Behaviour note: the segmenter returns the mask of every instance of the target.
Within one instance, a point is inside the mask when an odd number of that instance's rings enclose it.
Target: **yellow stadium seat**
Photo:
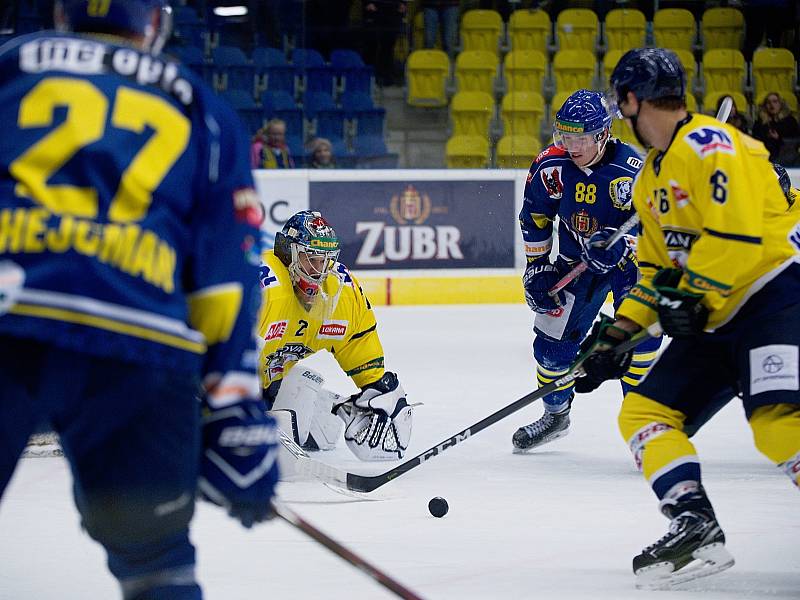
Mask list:
[[[558,45],[560,49],[581,49],[594,52],[596,48],[599,29],[599,21],[593,10],[586,8],[563,9],[557,17],[556,26]]]
[[[628,144],[633,146],[642,154],[643,150],[632,129],[627,120],[623,119],[613,119],[611,130],[611,135]]]
[[[706,10],[703,14],[701,22],[701,28],[703,47],[705,51],[718,48],[741,49],[744,37],[744,18],[742,12],[735,8],[727,7],[714,7]]]
[[[487,138],[473,135],[455,135],[446,142],[446,163],[448,168],[484,168],[488,167],[489,159],[489,144]]]
[[[555,80],[555,88],[557,92],[567,91],[572,92],[583,88],[592,89],[596,70],[596,61],[594,53],[587,50],[577,49],[558,50],[553,59],[553,72]]]
[[[488,138],[490,124],[494,114],[494,102],[492,96],[484,92],[474,91],[457,92],[452,99],[450,107],[450,112],[453,123],[453,135],[475,135]]]
[[[552,23],[547,12],[539,9],[533,10],[521,9],[513,12],[510,16],[508,24],[508,33],[511,43],[511,49],[515,51],[524,50],[537,50],[546,55],[552,28]]]
[[[506,135],[499,140],[496,148],[497,164],[497,168],[518,168],[525,169],[529,168],[534,158],[541,149],[541,145],[537,136]]]
[[[501,117],[503,124],[504,135],[524,135],[539,138],[541,123],[544,113],[544,99],[538,92],[510,92],[503,97],[501,104]]]
[[[449,76],[450,63],[446,53],[440,50],[414,50],[409,56],[406,63],[408,92],[407,103],[412,106],[431,107],[440,107],[448,105],[445,90],[446,82]]]
[[[749,105],[745,96],[741,92],[735,91],[715,91],[706,93],[703,99],[703,111],[707,114],[715,116],[717,111],[717,105],[721,97],[726,96],[730,96],[734,102],[737,112],[747,115],[749,112]]]
[[[606,16],[604,24],[607,47],[609,51],[615,50],[626,51],[632,48],[644,47],[646,32],[646,19],[644,13],[636,9],[612,9]]]
[[[509,92],[514,91],[541,91],[547,68],[547,60],[545,55],[537,50],[513,50],[504,57],[504,75],[506,83],[506,88]]]
[[[740,51],[733,49],[714,49],[706,52],[703,56],[703,69],[704,89],[705,93],[716,91],[743,91],[746,67],[743,55]]]
[[[485,50],[497,54],[499,50],[499,39],[504,26],[499,12],[492,10],[474,9],[466,11],[462,17],[460,29],[463,50]]]
[[[467,50],[458,54],[455,64],[455,73],[458,91],[482,91],[494,95],[494,80],[497,73],[497,56],[491,52],[479,50]]]
[[[685,98],[686,102],[687,110],[691,112],[697,112],[698,107],[696,99],[693,93],[687,91],[686,97]]]
[[[691,51],[683,49],[673,49],[678,58],[685,70],[687,75],[687,83],[688,91],[691,91],[695,77],[697,73],[697,65],[693,54]]]
[[[653,21],[653,31],[655,42],[655,46],[673,49],[680,49],[691,50],[697,33],[697,25],[693,15],[689,10],[677,8],[673,9],[660,9],[655,13]]]
[[[604,80],[604,85],[608,85],[610,78],[612,72],[619,60],[621,58],[625,51],[617,49],[619,50],[609,50],[604,56],[602,65]]]
[[[755,95],[763,99],[763,95],[771,91],[790,90],[794,88],[797,66],[792,52],[785,48],[771,48],[761,47],[754,52],[752,64],[752,71]]]
[[[798,99],[794,92],[789,89],[769,89],[771,90],[764,91],[755,96],[755,104],[757,110],[768,94],[773,93],[778,93],[783,100],[785,100],[787,105],[792,112],[796,114],[798,113]]]

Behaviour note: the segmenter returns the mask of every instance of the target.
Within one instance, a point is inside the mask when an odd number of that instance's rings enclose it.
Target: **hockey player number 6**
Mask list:
[[[96,218],[98,210],[98,197],[95,188],[66,185],[48,185],[48,181],[82,148],[103,139],[110,102],[103,92],[87,81],[60,77],[42,80],[21,100],[18,121],[20,128],[40,128],[52,126],[56,107],[67,106],[66,119],[31,147],[10,165],[10,172],[18,181],[15,191],[18,195],[34,198],[53,213],[66,213],[85,218]],[[187,147],[191,130],[190,122],[177,110],[156,96],[132,88],[120,87],[117,91],[110,122],[113,127],[142,134],[147,126],[154,131],[124,171],[108,212],[109,219],[118,222],[139,221],[145,216],[152,200],[151,195]]]

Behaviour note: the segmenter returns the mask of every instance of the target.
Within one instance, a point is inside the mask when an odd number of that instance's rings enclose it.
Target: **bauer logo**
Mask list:
[[[701,159],[710,153],[720,152],[730,154],[735,154],[733,142],[731,138],[725,130],[719,128],[709,127],[703,127],[694,130],[686,135],[685,139],[698,155]]]
[[[329,320],[331,321],[326,321],[321,325],[316,338],[325,339],[343,339],[347,330],[349,321],[337,320]]]
[[[335,226],[341,245],[340,261],[355,269],[408,268],[513,267],[514,253],[514,180],[486,181],[371,181],[367,178],[361,181],[310,181],[310,209],[336,216]]]
[[[268,341],[281,338],[284,334],[287,327],[288,321],[284,320],[282,321],[274,322],[269,324],[267,331],[264,337],[265,340]]]

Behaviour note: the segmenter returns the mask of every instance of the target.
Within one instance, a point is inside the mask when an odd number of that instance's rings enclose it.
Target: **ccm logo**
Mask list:
[[[280,338],[284,335],[288,323],[285,319],[284,321],[274,322],[269,325],[266,333],[264,337],[265,340],[268,341]]]
[[[326,322],[321,325],[317,338],[343,338],[347,329],[347,321],[343,322]]]

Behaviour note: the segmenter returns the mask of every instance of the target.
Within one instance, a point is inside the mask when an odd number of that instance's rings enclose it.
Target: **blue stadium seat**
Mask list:
[[[207,81],[212,80],[213,84],[212,71],[211,66],[207,64],[203,50],[195,46],[183,46],[170,49],[180,61]]]
[[[353,140],[353,148],[356,155],[364,157],[369,157],[380,156],[388,154],[387,148],[383,137],[377,136],[368,135],[364,136],[356,136]]]
[[[375,136],[383,138],[386,114],[385,108],[378,107],[371,109],[363,110],[355,112],[356,134],[359,136]]]
[[[361,111],[374,109],[375,107],[371,96],[362,92],[346,92],[341,95],[340,100],[341,105],[350,118],[354,118],[356,112]]]
[[[320,92],[330,94],[334,94],[336,88],[334,78],[334,72],[330,67],[324,66],[319,67],[310,67],[302,72],[304,77],[304,83],[303,88],[306,93],[311,92]]]
[[[193,8],[177,5],[173,7],[173,30],[174,36],[184,44],[197,46],[205,49],[208,43],[207,34],[207,24],[198,14]]]
[[[268,90],[262,93],[261,100],[262,106],[266,114],[268,114],[274,111],[293,110],[297,109],[297,106],[293,98],[288,92],[281,90]]]
[[[296,48],[292,51],[291,58],[291,62],[296,70],[305,70],[311,67],[321,67],[325,66],[325,61],[322,55],[317,50],[304,48]]]
[[[220,45],[212,51],[212,55],[215,77],[215,88],[219,90],[231,89],[244,90],[254,94],[255,71],[242,50],[236,47]]]
[[[345,49],[336,49],[331,52],[330,61],[331,67],[335,69],[347,69],[364,67],[365,64],[360,54],[353,50]]]
[[[312,119],[316,118],[317,113],[322,110],[332,110],[336,109],[336,106],[332,96],[330,93],[317,92],[311,92],[304,95],[303,108],[307,118]]]
[[[265,47],[257,47],[253,52],[253,64],[257,81],[256,85],[257,93],[265,89],[273,91],[283,90],[295,96],[295,72],[293,67],[289,65],[283,52],[275,48]]]
[[[221,93],[219,96],[232,105],[243,122],[247,130],[251,135],[263,125],[264,116],[262,109],[258,108],[252,94],[246,91],[238,89],[230,89]]]
[[[316,112],[316,136],[326,138],[332,141],[343,141],[345,137],[345,113],[340,109],[323,109]]]

